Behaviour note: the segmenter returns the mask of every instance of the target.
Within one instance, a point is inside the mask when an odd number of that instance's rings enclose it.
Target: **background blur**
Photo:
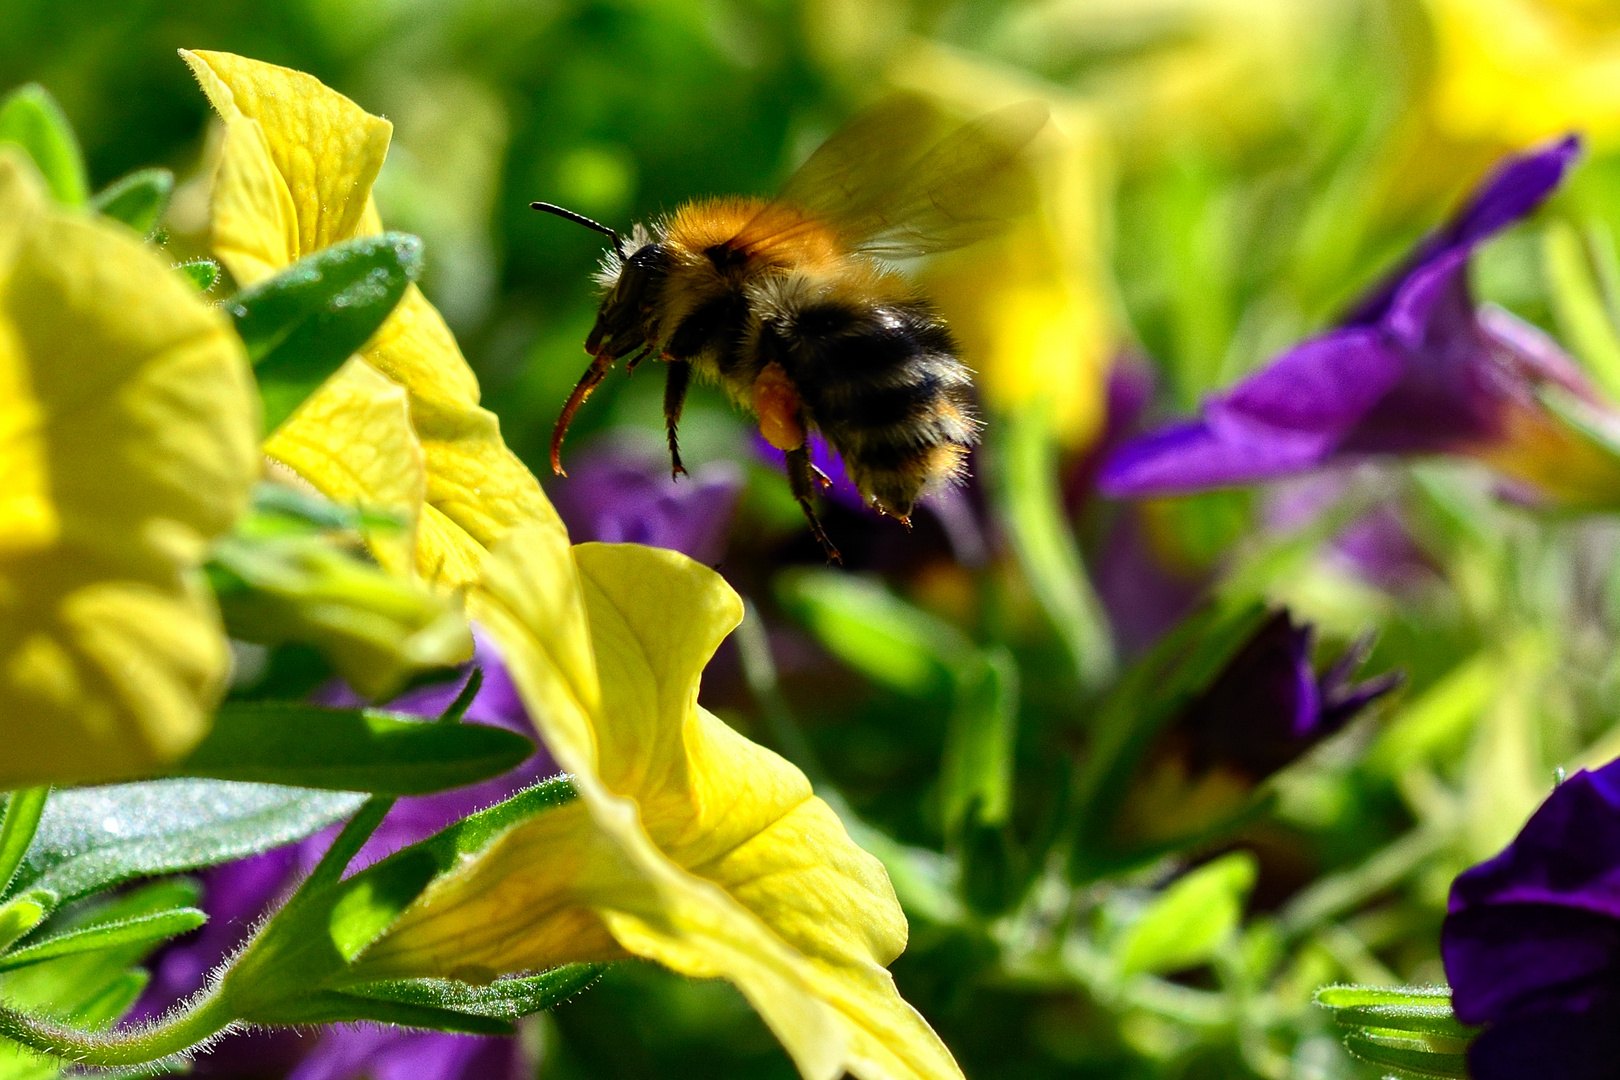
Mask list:
[[[1475,267],[1480,292],[1559,335],[1612,394],[1620,358],[1570,303],[1565,254],[1571,234],[1600,285],[1620,280],[1612,235],[1620,216],[1620,8],[1610,0],[862,0],[81,0],[73,4],[0,0],[0,89],[35,79],[60,100],[82,140],[96,188],[145,164],[197,176],[210,147],[207,107],[175,49],[224,49],[309,72],[397,125],[377,196],[384,221],[427,241],[427,292],[453,325],[513,448],[541,475],[579,538],[612,536],[612,510],[543,469],[552,420],[585,363],[601,237],[526,207],[545,198],[624,229],[701,194],[770,192],[859,106],[896,87],[933,93],[965,116],[1032,95],[1053,103],[1055,138],[1042,149],[1043,212],[1008,235],[920,270],[965,342],[991,421],[985,483],[920,516],[915,533],[837,505],[826,516],[851,571],[829,578],[775,467],[755,452],[747,424],[706,389],[689,404],[681,435],[693,473],[737,494],[728,534],[705,541],[770,629],[752,648],[729,642],[707,675],[704,701],[747,733],[810,764],[905,867],[913,944],[895,968],[902,991],[940,1030],[972,1077],[1360,1077],[1307,1000],[1314,986],[1338,979],[1440,981],[1435,939],[1450,876],[1501,847],[1552,783],[1553,769],[1614,756],[1615,534],[1608,521],[1548,521],[1496,503],[1469,465],[1383,466],[1281,489],[1108,507],[1088,492],[1092,454],[1107,430],[1182,411],[1332,319],[1505,152],[1571,129],[1587,134],[1590,157],[1548,212],[1492,244]],[[1179,869],[1237,848],[1259,868],[1208,946],[1164,971],[1168,997],[1139,1000],[1094,972],[1037,972],[1016,963],[1053,811],[1115,657],[1128,662],[1207,592],[1237,582],[1315,622],[1328,651],[1369,630],[1380,633],[1370,670],[1405,669],[1403,695],[1276,781],[1277,809],[1239,836],[1086,898],[1087,937],[1105,950]],[[534,1028],[546,1077],[791,1077],[791,1065],[734,990],[629,964]],[[942,748],[962,687],[938,673],[943,632],[1016,676],[1012,812],[982,859],[940,795]],[[659,474],[661,379],[649,363],[634,379],[613,375],[575,422],[568,458]],[[183,185],[166,222],[174,249],[201,248],[207,185]],[[1049,599],[1074,542],[1091,567],[1072,611]],[[1042,535],[1018,483],[1050,486],[1059,531]],[[1011,423],[1044,433],[1023,460]]]

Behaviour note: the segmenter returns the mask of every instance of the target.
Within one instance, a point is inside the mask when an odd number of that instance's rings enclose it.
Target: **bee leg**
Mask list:
[[[691,364],[683,360],[669,360],[668,364],[664,400],[664,408],[668,445],[671,457],[672,479],[687,472],[681,461],[678,445],[677,429],[686,396],[691,374]]]
[[[652,350],[652,346],[648,345],[631,357],[626,366],[626,375],[631,374],[641,362],[644,359],[649,355]]]
[[[614,358],[604,353],[595,356],[590,366],[580,379],[566,402],[554,428],[551,443],[551,464],[555,475],[567,476],[560,463],[560,451],[568,428],[577,410],[610,370]]]
[[[827,535],[816,514],[812,500],[817,479],[826,479],[813,464],[807,447],[801,446],[796,449],[786,451],[786,462],[790,488],[806,517],[813,535],[822,547],[829,563],[842,563],[840,554]]]

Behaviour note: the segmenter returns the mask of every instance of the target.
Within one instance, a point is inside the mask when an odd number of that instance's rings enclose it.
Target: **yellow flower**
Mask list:
[[[1045,97],[1052,108],[1052,124],[1033,148],[1032,161],[1039,198],[1038,206],[1004,234],[934,260],[924,275],[924,291],[938,306],[960,340],[968,363],[975,369],[986,406],[1000,418],[1016,416],[1033,407],[1045,408],[1059,441],[1072,449],[1090,444],[1103,424],[1104,385],[1119,339],[1111,282],[1106,268],[1107,198],[1112,181],[1101,125],[1083,104],[1029,85],[1019,77],[934,46],[920,46],[891,70],[891,79],[902,88],[919,91],[972,116],[1031,97]]]
[[[1518,148],[1573,129],[1586,133],[1599,147],[1614,147],[1620,140],[1620,8],[1610,0],[1426,0],[1435,33],[1436,65],[1429,102],[1430,120],[1442,135],[1456,142],[1484,142],[1496,147]]]
[[[196,572],[209,541],[228,528],[243,508],[257,469],[257,401],[243,349],[225,319],[128,230],[77,212],[53,208],[32,165],[13,151],[0,149],[0,745],[0,789],[45,782],[88,782],[134,775],[185,753],[204,732],[228,667],[228,653],[217,613]]]
[[[359,354],[368,366],[406,390],[411,436],[388,406],[387,390],[352,365],[304,404],[267,442],[265,449],[334,500],[402,513],[414,530],[416,566],[430,579],[450,587],[475,582],[486,550],[511,528],[533,521],[561,525],[533,476],[502,442],[496,417],[479,406],[479,384],[438,313],[413,285],[391,317]],[[370,191],[387,152],[392,126],[306,74],[224,53],[182,52],[225,125],[226,133],[211,199],[212,248],[240,285],[250,285],[331,244],[382,231]],[[365,469],[356,469],[352,456],[361,444],[369,448]]]
[[[496,639],[527,705],[558,763],[574,776],[580,800],[512,828],[465,865],[434,884],[359,962],[355,979],[443,975],[478,981],[506,972],[634,954],[693,977],[727,977],[743,991],[809,1079],[834,1080],[847,1071],[866,1080],[961,1076],[947,1050],[917,1013],[899,997],[885,966],[904,949],[907,925],[879,862],[858,848],[796,767],[737,734],[696,703],[700,670],[742,615],[741,602],[717,574],[676,553],[630,545],[585,544],[571,549],[562,531],[538,526],[512,533],[487,563],[483,585],[468,598],[476,616]]]

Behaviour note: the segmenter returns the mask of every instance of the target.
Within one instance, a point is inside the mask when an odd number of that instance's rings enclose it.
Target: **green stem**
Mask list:
[[[735,634],[745,681],[764,715],[777,749],[804,772],[820,795],[831,786],[818,756],[797,724],[781,692],[766,628],[754,603],[744,599],[745,615]]]
[[[1034,596],[1046,611],[1071,656],[1081,687],[1098,692],[1112,680],[1117,663],[1110,626],[1089,578],[1063,504],[1059,478],[1058,448],[1049,418],[1038,408],[1031,408],[1004,420],[994,430],[991,477],[1000,515]]]
[[[5,893],[24,857],[37,829],[49,792],[49,787],[37,787],[12,791],[6,805],[3,821],[0,821],[0,896]]]
[[[100,1032],[83,1031],[43,1017],[0,1006],[0,1034],[37,1052],[82,1066],[121,1068],[143,1065],[185,1053],[225,1029],[235,1019],[223,995],[213,993],[185,1009],[149,1026]]]

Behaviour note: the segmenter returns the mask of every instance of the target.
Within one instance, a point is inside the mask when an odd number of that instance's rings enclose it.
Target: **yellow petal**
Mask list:
[[[1031,165],[1039,198],[1038,209],[1001,235],[934,260],[924,273],[923,286],[961,343],[963,358],[976,371],[986,408],[1003,417],[1017,415],[1036,403],[1049,410],[1057,437],[1070,448],[1088,445],[1099,433],[1104,417],[1104,385],[1119,339],[1107,253],[1107,202],[1112,178],[1104,131],[1090,107],[1064,96],[1047,94],[1053,119],[1031,150]],[[895,65],[889,76],[898,85],[945,102],[965,115],[975,115],[1036,96],[1024,79],[937,47],[920,46]]]
[[[212,228],[216,253],[241,285],[250,285],[314,251],[377,229],[363,229],[374,181],[387,153],[393,126],[303,73],[225,53],[181,51],[227,128],[213,206]]]
[[[240,343],[224,319],[130,232],[102,220],[49,209],[30,166],[7,152],[0,155],[0,379],[10,380],[0,412],[0,454],[25,466],[17,475],[21,499],[8,494],[0,528],[0,745],[0,785],[105,780],[142,772],[183,752],[202,735],[226,672],[228,655],[213,603],[195,576],[207,544],[240,514],[258,467],[256,398]]]
[[[328,245],[381,231],[370,191],[387,149],[392,126],[305,74],[228,54],[198,51],[183,53],[227,127],[211,203],[214,250],[240,284],[249,285]],[[502,442],[497,417],[479,406],[479,385],[441,316],[413,285],[394,313],[359,355],[408,392],[411,419],[427,461],[426,504],[416,536],[417,566],[425,576],[450,588],[476,583],[487,548],[515,526],[540,522],[562,531],[562,524],[531,473]],[[300,473],[327,495],[379,505],[388,492],[358,492],[323,468]],[[319,432],[293,431],[292,437],[305,443],[325,440]],[[295,417],[282,430],[307,421]]]
[[[715,573],[675,553],[629,545],[582,545],[569,553],[549,529],[514,532],[491,559],[474,609],[496,640],[557,761],[574,774],[581,801],[513,828],[458,872],[434,884],[364,959],[356,978],[446,973],[469,979],[629,951],[691,976],[726,978],[738,986],[787,1048],[804,1076],[831,1080],[848,1072],[868,1080],[961,1076],[948,1052],[920,1016],[900,998],[885,967],[905,947],[905,922],[882,865],[855,846],[836,817],[794,766],[744,738],[695,704],[701,667],[742,615],[740,601]]]
[[[1620,144],[1620,21],[1613,4],[1558,0],[1428,0],[1437,52],[1431,103],[1432,121],[1450,139],[1517,147],[1572,130],[1581,130],[1600,148]]]
[[[322,492],[338,503],[394,515],[403,525],[398,530],[375,530],[366,537],[379,563],[393,573],[406,574],[413,569],[417,520],[427,487],[426,467],[420,443],[410,423],[408,400],[404,389],[358,359],[352,359],[265,442],[265,452],[303,477],[320,477]]]

